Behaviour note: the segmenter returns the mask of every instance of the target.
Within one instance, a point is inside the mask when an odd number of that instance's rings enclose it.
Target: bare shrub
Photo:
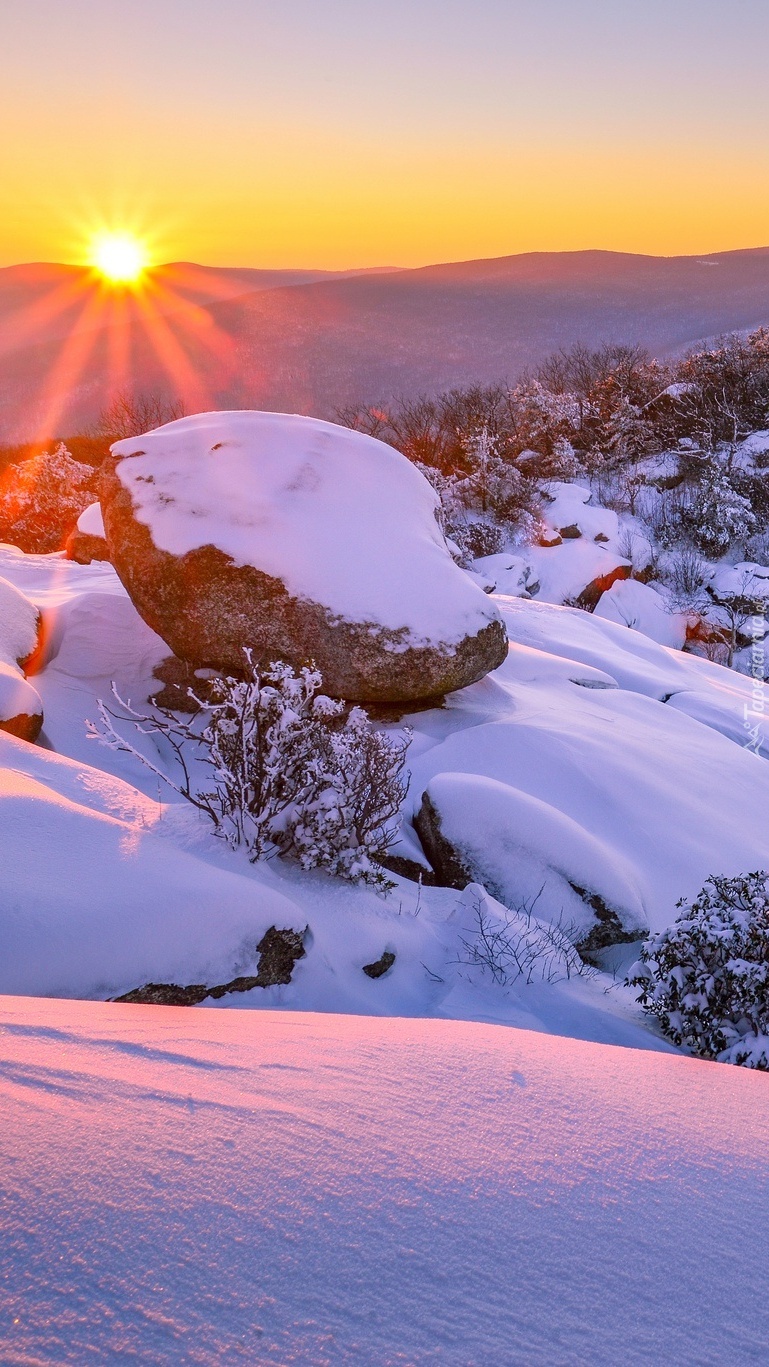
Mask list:
[[[536,919],[534,913],[539,895],[515,909],[505,911],[503,918],[491,912],[485,897],[479,894],[474,901],[475,927],[472,934],[460,936],[461,951],[458,962],[479,969],[499,985],[508,986],[521,977],[527,985],[537,981],[552,983],[587,974],[590,970],[575,948],[571,936],[575,927],[560,922],[554,924]]]

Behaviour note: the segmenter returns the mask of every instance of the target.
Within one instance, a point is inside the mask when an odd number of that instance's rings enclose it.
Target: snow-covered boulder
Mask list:
[[[539,917],[558,924],[583,953],[643,937],[648,931],[641,897],[630,865],[571,818],[548,803],[498,780],[462,773],[441,773],[429,782],[414,822],[425,850],[442,884],[464,887],[470,882],[482,883],[501,903],[514,910],[535,911]]]
[[[594,611],[596,616],[635,629],[662,645],[681,650],[686,640],[690,619],[689,614],[670,610],[661,594],[651,586],[632,579],[616,581],[601,597]]]
[[[141,615],[178,655],[199,665],[238,670],[247,645],[259,659],[282,658],[295,665],[314,658],[329,693],[355,700],[399,701],[437,696],[478,680],[503,661],[508,645],[498,608],[452,560],[436,520],[437,496],[419,471],[395,449],[359,433],[310,418],[258,412],[198,414],[114,445],[103,475],[101,498],[110,557]]]
[[[40,732],[43,719],[43,709],[41,700],[35,689],[24,679],[24,667],[28,665],[38,648],[40,632],[40,615],[34,604],[16,587],[4,579],[0,579],[0,729],[25,740],[34,741]]]
[[[109,560],[109,552],[105,536],[102,514],[99,502],[89,505],[80,516],[74,530],[70,535],[66,544],[66,554],[68,558],[82,564],[89,564],[96,560]]]

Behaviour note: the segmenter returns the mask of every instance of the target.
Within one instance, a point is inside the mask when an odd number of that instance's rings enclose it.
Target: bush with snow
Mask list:
[[[629,983],[639,988],[639,1002],[658,1019],[664,1033],[678,1046],[684,1046],[697,1056],[769,1070],[769,873],[759,871],[734,878],[710,877],[691,905],[682,899],[677,905],[681,910],[673,926],[647,940]]]
[[[49,553],[61,549],[81,514],[94,500],[95,471],[92,467],[74,460],[64,444],[60,442],[53,452],[46,451],[6,470],[0,481],[0,540],[8,541],[27,553]]]
[[[191,695],[198,710],[189,719],[156,704],[156,716],[143,716],[118,697],[119,704],[144,735],[156,735],[169,745],[178,762],[180,777],[172,786],[212,820],[216,831],[234,847],[246,847],[252,862],[275,850],[296,860],[304,869],[323,868],[334,875],[379,886],[389,885],[380,862],[397,838],[400,808],[408,790],[403,768],[410,737],[395,738],[376,730],[363,710],[321,694],[321,673],[309,666],[294,672],[286,663],[274,662],[260,674],[247,651],[245,678],[222,677],[211,680],[206,700]],[[90,724],[90,734],[111,749],[130,751],[152,769],[154,765],[115,728],[116,715],[100,704],[100,725]],[[202,762],[209,779],[198,787],[193,778],[193,767]],[[154,771],[167,782],[169,778],[158,766]]]

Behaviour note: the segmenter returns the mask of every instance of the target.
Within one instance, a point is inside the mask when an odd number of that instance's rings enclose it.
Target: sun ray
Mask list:
[[[138,301],[146,333],[156,355],[168,376],[177,387],[178,396],[195,410],[206,411],[212,407],[211,395],[200,374],[195,368],[169,325],[168,321],[159,310],[153,308],[150,300],[140,294]]]
[[[76,325],[65,341],[49,374],[41,399],[39,411],[40,415],[36,428],[35,441],[48,441],[58,435],[57,428],[71,401],[75,387],[84,370],[96,341],[99,317],[105,304],[99,293],[95,292],[87,296]]]

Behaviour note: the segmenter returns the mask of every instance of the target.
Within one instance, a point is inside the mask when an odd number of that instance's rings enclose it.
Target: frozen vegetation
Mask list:
[[[81,1361],[88,1351],[142,1361],[760,1362],[767,1330],[759,1259],[744,1255],[768,1215],[763,1072],[767,1069],[766,917],[769,806],[762,630],[768,572],[762,504],[769,406],[746,417],[707,402],[703,376],[659,374],[652,362],[604,354],[597,394],[571,392],[555,372],[517,393],[528,426],[506,447],[504,403],[495,390],[410,412],[363,433],[276,414],[204,415],[122,442],[113,457],[102,522],[59,452],[44,468],[77,484],[68,527],[81,556],[0,545],[0,1147],[17,1161],[0,1215],[9,1361]],[[354,643],[374,692],[351,706],[300,656],[297,615],[310,605]],[[495,668],[470,661],[472,682],[438,697],[418,662],[388,697],[377,671],[409,652],[461,663],[465,643],[490,628],[509,643]],[[231,573],[262,576],[281,611],[259,618],[258,659],[237,639]],[[199,626],[200,656],[168,658],[180,584]],[[208,565],[221,597],[230,650],[217,655],[216,596],[200,576]],[[136,585],[159,566],[161,613]],[[765,338],[746,341],[749,374],[762,373]],[[626,386],[645,384],[656,393],[616,399],[617,367]],[[707,362],[712,368],[742,355],[736,342]]]

